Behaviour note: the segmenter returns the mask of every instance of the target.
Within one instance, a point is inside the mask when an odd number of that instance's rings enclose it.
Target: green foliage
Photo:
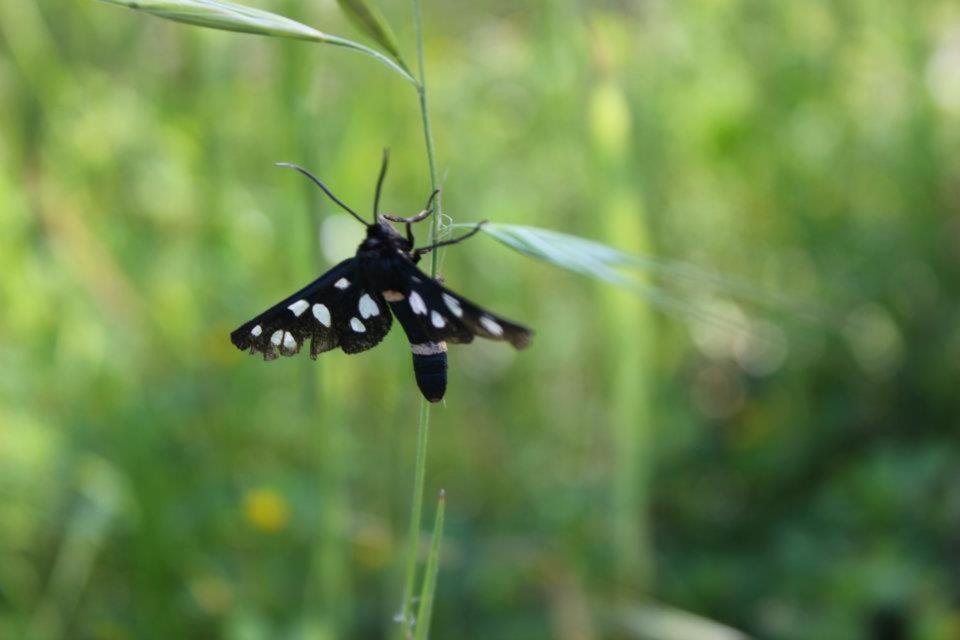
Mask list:
[[[419,604],[415,626],[415,640],[428,640],[436,589],[437,579],[439,568],[441,542],[443,537],[444,517],[446,504],[445,493],[441,490],[437,503],[435,519],[429,552],[424,574],[422,586],[419,598]]]
[[[377,14],[371,13],[363,20],[368,32],[378,27],[375,38],[399,62],[400,66],[376,51],[352,41],[325,33],[280,15],[222,0],[100,0],[109,3],[124,6],[177,22],[208,28],[276,37],[299,39],[340,46],[362,52],[382,62],[409,81],[415,82],[402,62],[386,23],[378,21]],[[350,6],[349,14],[359,19],[359,8]]]
[[[789,313],[793,319],[827,323],[828,319],[815,307],[784,295],[766,291],[742,278],[716,276],[691,264],[625,252],[605,244],[577,236],[525,225],[495,223],[482,226],[485,232],[508,247],[522,254],[591,278],[626,289],[649,301],[663,311],[685,317],[696,317],[734,331],[750,331],[750,326],[734,317],[699,306],[679,294],[676,288],[685,286],[714,295],[756,303],[772,311]],[[471,224],[452,224],[451,228],[469,228]],[[651,283],[650,277],[658,278],[660,284]]]
[[[389,24],[377,7],[364,0],[337,0],[340,7],[356,27],[375,41],[399,63],[406,69],[406,65],[403,60],[399,44]]]
[[[109,3],[124,6],[170,20],[208,28],[263,35],[326,42],[329,36],[317,30],[282,16],[253,8],[219,0],[100,0]]]

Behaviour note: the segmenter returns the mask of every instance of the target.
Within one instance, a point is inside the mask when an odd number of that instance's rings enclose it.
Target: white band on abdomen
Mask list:
[[[439,353],[443,353],[447,351],[447,345],[445,341],[439,342],[429,342],[417,344],[411,344],[411,350],[414,355],[433,355]]]

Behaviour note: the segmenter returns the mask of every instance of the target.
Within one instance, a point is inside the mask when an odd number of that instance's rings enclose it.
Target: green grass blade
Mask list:
[[[261,10],[218,0],[102,0],[102,1],[143,11],[159,17],[179,22],[215,29],[263,35],[326,42],[328,35],[313,28],[285,17]]]
[[[429,403],[421,398],[416,451],[414,483],[411,501],[411,511],[408,536],[408,549],[405,561],[404,584],[401,608],[397,620],[400,625],[399,638],[408,638],[413,627],[413,595],[416,579],[424,487],[426,467],[427,446],[429,435],[429,420],[430,416]]]
[[[765,291],[751,284],[702,271],[690,265],[627,253],[598,242],[541,228],[509,224],[486,224],[482,230],[507,246],[523,254],[573,272],[630,290],[649,301],[665,312],[682,319],[693,319],[739,333],[747,333],[774,343],[783,341],[778,333],[759,329],[741,318],[734,318],[717,312],[707,305],[693,302],[658,285],[644,281],[636,271],[653,274],[673,283],[693,284],[708,293],[716,293],[723,297],[743,298],[764,305],[771,310],[790,313],[790,318],[816,323],[829,323],[829,314],[810,305]],[[461,223],[449,226],[455,228],[465,228],[473,225]]]
[[[488,224],[483,227],[484,231],[502,243],[523,254],[571,271],[631,290],[648,299],[667,311],[677,312],[681,315],[696,315],[696,311],[681,301],[653,286],[625,274],[620,268],[634,261],[634,256],[600,243],[540,228],[506,224]],[[716,323],[727,323],[723,318],[703,318]],[[743,327],[730,327],[738,329]]]
[[[662,640],[750,640],[749,636],[736,629],[690,612],[653,602],[622,607],[614,611],[614,617],[625,637]]]
[[[440,546],[443,533],[445,505],[445,492],[441,491],[439,495],[432,539],[423,581],[420,597],[419,607],[415,624],[415,640],[427,640],[429,632],[439,564]]]
[[[817,323],[824,322],[829,313],[806,301],[802,302],[788,296],[765,290],[743,279],[715,274],[686,263],[624,252],[599,242],[546,229],[522,225],[504,224],[486,224],[482,230],[514,250],[572,271],[622,286],[637,287],[635,280],[624,275],[622,269],[635,269],[676,282],[681,282],[706,290],[712,290],[724,295],[739,298],[791,313],[794,317]]]
[[[275,37],[289,38],[323,43],[350,48],[375,58],[402,76],[409,82],[417,84],[411,74],[403,67],[381,53],[354,41],[329,34],[280,15],[258,9],[220,0],[100,0],[108,3],[123,6],[173,21],[207,28]]]
[[[402,606],[399,618],[402,626],[398,628],[405,640],[410,637],[412,618],[412,592],[416,577],[417,559],[426,462],[430,412],[430,404],[422,399],[418,430],[414,490],[412,498],[411,517]],[[421,4],[419,0],[411,0],[416,46],[419,77],[414,83],[417,89],[431,188],[436,190],[438,184],[434,146],[430,115],[428,105]],[[431,225],[430,242],[436,241],[439,228],[439,221],[443,216],[443,206],[442,197],[438,197],[435,204],[436,210]],[[436,278],[438,263],[438,251],[432,251],[430,275]],[[441,493],[441,504],[438,513],[442,517],[443,498]]]
[[[397,39],[387,20],[377,8],[364,0],[338,0],[339,6],[358,30],[367,35],[376,42],[386,51],[402,66],[406,69],[407,65],[403,60]]]

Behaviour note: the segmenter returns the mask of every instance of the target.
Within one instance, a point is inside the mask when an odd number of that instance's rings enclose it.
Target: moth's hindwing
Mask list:
[[[405,262],[401,267],[406,288],[403,301],[409,308],[426,338],[435,342],[469,343],[476,336],[492,340],[506,341],[519,350],[529,345],[533,334],[530,329],[504,318],[484,309],[460,295],[444,287],[440,283],[426,275],[410,262]]]
[[[515,348],[522,349],[529,344],[532,334],[529,329],[487,311],[459,295],[447,289],[418,269],[410,262],[405,261],[397,266],[401,270],[399,281],[403,283],[403,291],[383,291],[394,315],[404,329],[411,346],[416,382],[426,398],[432,402],[438,402],[444,395],[447,378],[447,342],[470,343],[476,335],[488,339],[509,341]]]
[[[262,354],[265,360],[275,359],[279,355],[290,356],[298,353],[305,343],[310,339],[310,355],[314,358],[320,353],[339,347],[346,353],[357,353],[371,348],[379,343],[390,330],[392,319],[386,303],[379,291],[365,291],[359,283],[356,258],[351,258],[338,264],[314,282],[243,325],[231,334],[231,341],[239,349]]]

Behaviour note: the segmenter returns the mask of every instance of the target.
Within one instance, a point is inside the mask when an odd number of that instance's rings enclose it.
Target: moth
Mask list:
[[[378,213],[381,192],[388,165],[388,155],[385,151],[376,186],[373,207],[373,222],[368,224],[362,217],[336,197],[322,181],[303,167],[287,163],[278,165],[296,170],[312,181],[336,204],[366,226],[366,236],[354,256],[341,262],[311,283],[242,325],[231,333],[231,341],[238,349],[261,354],[265,361],[297,354],[308,344],[311,358],[338,347],[347,354],[355,354],[376,346],[390,332],[393,316],[398,320],[410,344],[416,383],[427,401],[438,402],[444,397],[447,383],[447,343],[469,343],[477,336],[491,340],[506,341],[519,350],[530,344],[532,330],[491,312],[448,289],[416,267],[422,256],[441,247],[459,243],[479,232],[483,222],[461,236],[416,248],[412,225],[430,217],[439,191],[431,193],[423,210],[415,216],[403,217]],[[405,235],[401,235],[391,222],[405,225]]]

